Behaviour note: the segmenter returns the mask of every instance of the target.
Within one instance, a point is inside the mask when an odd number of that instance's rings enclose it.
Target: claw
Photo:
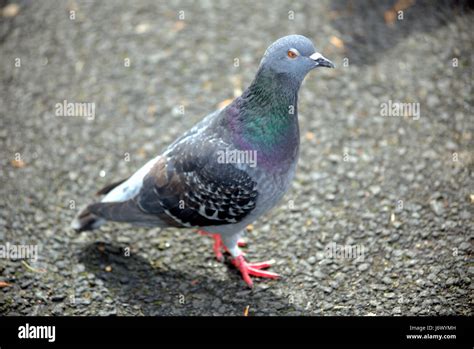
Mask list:
[[[261,262],[257,263],[248,263],[248,266],[254,269],[264,269],[268,268],[273,264],[276,262],[274,260],[270,260],[270,261]]]
[[[269,261],[258,263],[247,263],[245,260],[243,255],[239,255],[239,256],[233,259],[232,262],[240,271],[244,280],[251,289],[253,286],[253,282],[250,276],[254,276],[258,277],[276,279],[280,277],[278,274],[271,272],[260,270],[270,267],[273,261]]]

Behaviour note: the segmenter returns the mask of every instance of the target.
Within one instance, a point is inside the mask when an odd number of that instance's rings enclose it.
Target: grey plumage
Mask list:
[[[80,213],[72,223],[73,228],[80,231],[96,228],[107,220],[132,223],[137,225],[171,227],[198,227],[210,233],[219,233],[234,258],[240,253],[236,244],[237,238],[245,227],[277,204],[290,184],[295,171],[299,149],[299,132],[297,116],[297,94],[303,78],[312,68],[333,64],[315,52],[314,47],[307,38],[297,35],[281,38],[268,48],[262,60],[255,79],[245,92],[224,109],[210,114],[127,180],[105,188],[99,193],[106,194],[101,202],[90,205]],[[255,163],[240,161],[234,156],[234,161],[229,160],[228,154],[255,156]]]

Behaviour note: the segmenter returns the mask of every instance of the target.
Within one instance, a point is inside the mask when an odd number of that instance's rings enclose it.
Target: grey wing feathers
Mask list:
[[[175,151],[176,156],[164,157],[158,161],[144,180],[143,187],[135,200],[142,211],[152,215],[158,215],[170,225],[181,227],[197,227],[230,224],[239,222],[255,208],[257,196],[256,183],[247,173],[237,168],[232,164],[219,163],[216,156],[215,145],[208,142],[200,142],[197,147],[190,147],[189,143],[177,147]]]

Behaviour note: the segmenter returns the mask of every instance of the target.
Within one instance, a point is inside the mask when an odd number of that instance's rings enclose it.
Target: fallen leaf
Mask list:
[[[14,168],[22,168],[26,166],[26,164],[23,160],[19,159],[21,160],[12,160],[11,163]]]
[[[343,49],[344,47],[344,42],[339,38],[335,36],[331,36],[330,39],[330,43],[334,46],[340,49]]]
[[[396,19],[397,13],[392,9],[391,9],[384,12],[384,17],[385,23],[389,25],[393,25]]]
[[[7,287],[13,286],[11,284],[3,281],[0,281],[0,288]]]
[[[20,10],[20,8],[18,4],[11,3],[13,4],[9,4],[2,9],[2,16],[5,17],[9,18],[17,16]]]

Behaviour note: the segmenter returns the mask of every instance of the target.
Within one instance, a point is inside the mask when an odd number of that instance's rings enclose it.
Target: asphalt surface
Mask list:
[[[201,2],[113,1],[25,1],[2,12],[0,27],[1,76],[0,244],[35,245],[39,248],[37,261],[0,258],[0,315],[242,315],[248,306],[248,315],[472,315],[472,256],[474,188],[473,183],[473,138],[472,87],[474,14],[462,1],[432,5],[419,1],[403,10],[403,20],[393,19],[394,1],[311,1],[295,4],[291,1]],[[69,223],[80,208],[94,199],[94,192],[105,184],[126,177],[218,105],[240,93],[252,79],[265,48],[277,38],[296,32],[310,37],[322,53],[337,64],[337,69],[311,72],[300,91],[301,154],[295,182],[279,206],[260,219],[247,234],[247,256],[252,262],[272,258],[277,262],[272,270],[284,276],[280,281],[256,280],[254,289],[249,291],[228,260],[223,265],[213,258],[210,239],[189,230],[142,229],[113,223],[93,232],[77,234],[69,229]],[[65,101],[95,103],[95,118],[56,115],[56,104]],[[391,102],[417,103],[420,114],[382,116],[382,105]],[[327,246],[358,247],[358,257],[329,255]]]

